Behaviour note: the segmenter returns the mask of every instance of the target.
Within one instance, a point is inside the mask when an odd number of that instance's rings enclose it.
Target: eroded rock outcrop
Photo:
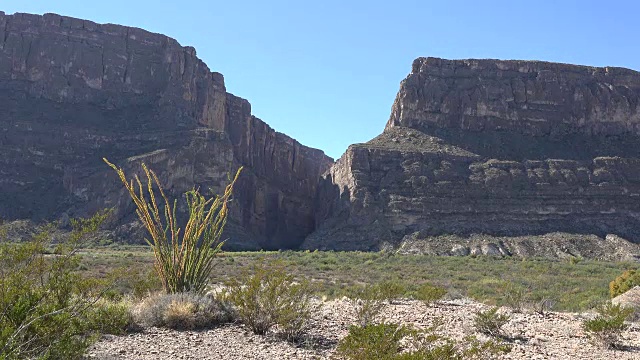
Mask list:
[[[0,11],[0,217],[6,219],[52,220],[61,217],[85,215],[106,206],[116,208],[115,225],[125,225],[134,220],[132,205],[111,170],[101,160],[104,156],[133,172],[142,160],[159,173],[173,197],[195,186],[218,193],[230,174],[243,164],[245,168],[238,185],[227,233],[231,244],[243,248],[284,248],[297,246],[314,228],[314,200],[318,178],[333,162],[320,151],[303,146],[293,139],[272,129],[252,114],[249,102],[226,92],[223,76],[210,70],[196,55],[195,49],[182,46],[174,39],[135,28],[93,22],[51,14],[39,15],[22,14],[6,15]]]
[[[384,133],[367,143],[352,145],[328,172],[319,190],[318,229],[304,243],[305,248],[352,249],[377,249],[419,239],[438,241],[438,235],[453,234],[467,238],[473,234],[493,235],[498,243],[500,237],[535,236],[556,232],[597,236],[605,242],[607,234],[614,234],[635,242],[640,242],[640,79],[640,73],[622,68],[600,68],[532,61],[458,60],[419,58],[414,62],[412,72],[402,83]]]

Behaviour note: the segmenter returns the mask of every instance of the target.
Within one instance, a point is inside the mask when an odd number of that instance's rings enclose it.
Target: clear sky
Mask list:
[[[382,1],[316,0],[254,0],[187,0],[177,1],[155,0],[0,0],[0,10],[7,12],[54,13],[87,19],[101,23],[114,23],[143,28],[175,38],[183,45],[191,45],[212,70],[224,73],[228,91],[249,100],[253,107],[253,113],[279,131],[288,134],[304,144],[322,149],[331,157],[339,157],[349,144],[367,141],[382,131],[401,80],[409,73],[413,59],[422,55],[455,59],[468,58],[532,59],[600,66],[619,66],[640,70],[640,1],[545,0],[519,1],[392,0]]]

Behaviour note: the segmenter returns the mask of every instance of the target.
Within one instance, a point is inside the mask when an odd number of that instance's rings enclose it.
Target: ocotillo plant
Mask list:
[[[151,239],[144,238],[153,249],[155,257],[155,269],[162,282],[164,290],[168,293],[189,292],[204,293],[208,278],[212,270],[214,257],[220,250],[223,243],[220,239],[225,225],[228,213],[228,203],[232,194],[233,187],[243,168],[239,168],[235,176],[226,187],[223,194],[207,199],[195,188],[185,193],[189,213],[187,221],[182,232],[176,221],[177,200],[170,202],[164,191],[156,174],[143,163],[142,168],[146,176],[146,190],[137,174],[129,181],[123,170],[103,158],[103,160],[116,171],[136,206],[136,213],[146,228]],[[160,209],[154,190],[154,184],[162,197],[163,207]]]

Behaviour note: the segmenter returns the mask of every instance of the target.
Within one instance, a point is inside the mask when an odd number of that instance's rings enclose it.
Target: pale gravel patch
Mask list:
[[[140,333],[117,337],[111,336],[102,338],[87,354],[87,358],[96,359],[261,359],[336,359],[333,355],[337,341],[348,333],[348,328],[355,318],[355,312],[351,302],[345,299],[324,302],[314,319],[314,325],[309,343],[296,346],[277,339],[273,336],[259,336],[253,334],[241,325],[232,324],[204,331],[180,331],[152,328]],[[545,316],[529,313],[512,313],[508,308],[502,308],[511,315],[511,319],[504,329],[509,336],[516,338],[511,353],[500,356],[500,359],[599,359],[640,360],[640,323],[634,322],[622,336],[622,342],[629,350],[604,350],[592,345],[581,327],[582,320],[590,314],[550,313]],[[416,301],[398,301],[385,307],[384,319],[389,322],[396,322],[425,327],[432,325],[437,318],[444,320],[440,328],[442,334],[458,340],[468,335],[475,335],[482,340],[488,340],[482,335],[476,334],[473,329],[473,317],[478,310],[487,310],[488,306],[466,299],[458,299],[428,306]]]

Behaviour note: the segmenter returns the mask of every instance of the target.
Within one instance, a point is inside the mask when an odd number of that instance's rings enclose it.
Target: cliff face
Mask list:
[[[134,171],[142,160],[158,172],[174,197],[195,186],[219,192],[228,174],[245,164],[245,170],[238,185],[228,230],[231,245],[248,248],[275,248],[297,246],[314,227],[314,200],[318,178],[333,162],[319,150],[308,148],[287,136],[276,132],[259,119],[251,115],[251,106],[247,101],[226,92],[223,75],[211,71],[196,55],[195,50],[165,36],[134,28],[93,22],[50,14],[42,16],[25,14],[6,15],[0,11],[0,217],[7,219],[55,219],[59,217],[85,215],[105,206],[116,206],[116,225],[124,225],[133,220],[133,209],[112,171],[100,160],[105,157]]]
[[[303,248],[368,250],[391,246],[436,254],[539,252],[546,242],[561,239],[552,249],[580,254],[587,251],[574,244],[608,241],[613,248],[620,248],[625,239],[640,243],[640,78],[639,72],[617,68],[599,68],[530,61],[416,59],[411,74],[402,83],[384,133],[367,143],[352,145],[335,164],[320,151],[303,146],[251,115],[250,102],[226,92],[223,75],[210,71],[190,47],[183,47],[171,38],[134,28],[92,22],[55,15],[0,14],[0,219],[54,220],[87,215],[107,206],[117,209],[113,222],[116,238],[140,243],[143,232],[135,226],[134,208],[113,172],[101,160],[104,156],[133,174],[143,161],[156,171],[173,198],[196,186],[208,194],[218,193],[239,166],[246,166],[237,186],[226,234],[231,248],[295,248],[306,238]],[[478,250],[443,245],[442,241],[470,237]]]
[[[598,68],[532,61],[452,60],[421,58],[414,61],[412,73],[403,81],[384,133],[367,143],[352,145],[326,175],[319,192],[318,230],[307,239],[304,248],[373,249],[417,239],[433,239],[441,234],[510,236],[537,235],[554,232],[604,236],[614,234],[640,243],[640,105],[640,73],[621,68]]]
[[[532,61],[466,60],[447,60],[431,58],[420,58],[414,61],[411,74],[403,81],[386,127],[403,126],[417,129],[442,138],[451,144],[461,144],[466,148],[487,158],[543,159],[547,158],[590,159],[599,156],[639,156],[640,148],[636,140],[640,130],[640,81],[638,72],[620,68],[600,68]]]

